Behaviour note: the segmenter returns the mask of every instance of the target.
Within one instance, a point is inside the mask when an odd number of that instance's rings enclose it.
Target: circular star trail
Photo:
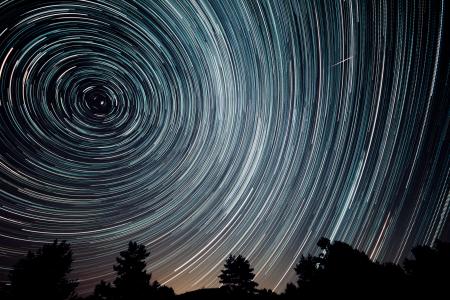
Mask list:
[[[315,252],[317,240],[322,236],[350,243],[376,260],[399,262],[415,244],[431,244],[436,238],[448,238],[450,201],[449,65],[450,7],[446,1],[204,1],[8,1],[0,1],[0,269],[4,280],[9,269],[19,256],[54,239],[66,239],[73,245],[75,256],[74,274],[81,280],[80,292],[89,293],[96,282],[113,278],[112,263],[130,239],[146,244],[151,253],[148,264],[154,278],[179,292],[218,285],[217,276],[228,253],[242,254],[250,260],[260,286],[282,291],[295,274],[292,269],[302,253]]]

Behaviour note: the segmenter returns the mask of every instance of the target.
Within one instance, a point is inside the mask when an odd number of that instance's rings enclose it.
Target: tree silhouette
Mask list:
[[[278,294],[277,294],[270,289],[263,288],[263,289],[258,290],[256,295],[258,299],[273,299],[277,298]]]
[[[71,266],[73,261],[71,246],[63,240],[60,244],[56,239],[52,244],[46,244],[35,253],[29,251],[26,257],[18,261],[9,275],[11,283],[10,290],[11,298],[20,300],[29,299],[63,300],[75,298],[75,289],[78,284],[76,281],[68,279],[68,276],[71,271]]]
[[[319,271],[318,265],[320,260],[316,257],[309,255],[306,257],[302,255],[299,262],[294,269],[298,277],[297,284],[301,289],[306,290],[310,290],[315,279]],[[292,286],[288,288],[290,288],[292,293]]]
[[[392,264],[380,264],[372,261],[365,253],[353,248],[349,245],[345,243],[337,241],[332,242],[325,238],[321,238],[317,244],[321,250],[320,254],[314,256],[310,255],[301,257],[299,262],[294,269],[297,275],[297,287],[291,284],[286,287],[285,296],[294,297],[301,295],[307,297],[314,297],[334,296],[357,297],[362,292],[371,290],[371,296],[377,295],[381,295],[388,290],[390,294],[400,294],[400,292],[405,286],[405,273],[398,265]]]
[[[450,277],[450,243],[437,240],[433,247],[425,246],[416,246],[411,251],[414,257],[413,259],[404,259],[404,268],[408,276],[408,279],[411,286],[412,290],[438,290],[447,284]]]
[[[243,256],[239,255],[239,256],[230,255],[225,261],[224,268],[219,276],[220,280],[220,283],[222,283],[224,288],[233,293],[252,294],[256,292],[257,283],[253,281],[255,276],[248,260],[246,260]]]
[[[285,298],[291,299],[292,298],[299,298],[300,294],[299,289],[296,285],[290,282],[288,283],[287,284],[285,290],[281,295]]]
[[[151,274],[146,272],[146,260],[150,253],[146,250],[145,245],[130,241],[127,250],[120,252],[120,256],[116,258],[117,264],[113,266],[114,271],[118,274],[112,285],[103,281],[96,285],[94,292],[88,299],[97,300],[135,300],[155,298],[158,299],[166,299],[176,296],[172,288],[159,284],[156,280],[150,284]]]
[[[118,273],[114,283],[116,295],[118,299],[132,299],[134,300],[145,299],[151,296],[152,292],[152,288],[150,285],[151,274],[147,274],[146,269],[146,259],[150,253],[146,250],[145,245],[139,244],[130,241],[128,245],[128,250],[120,252],[120,257],[116,258],[117,264],[112,268]]]
[[[89,299],[102,300],[110,300],[114,299],[115,294],[113,293],[115,292],[113,288],[110,283],[106,283],[103,279],[100,283],[95,286],[94,293],[92,297]]]
[[[161,285],[155,280],[152,285],[152,286],[156,293],[155,294],[155,298],[158,299],[167,299],[175,297],[175,293],[173,289],[170,287],[163,285]]]

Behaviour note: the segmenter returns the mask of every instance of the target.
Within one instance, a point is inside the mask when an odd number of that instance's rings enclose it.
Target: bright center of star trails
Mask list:
[[[317,253],[316,243],[321,236],[346,242],[369,254],[372,260],[400,262],[413,246],[449,236],[450,187],[450,59],[450,3],[443,1],[146,1],[0,1],[0,280],[5,280],[13,263],[29,250],[56,239],[70,241],[74,252],[74,277],[80,279],[79,293],[90,293],[97,282],[114,278],[114,259],[130,240],[145,244],[151,253],[147,265],[154,278],[180,292],[219,285],[218,275],[228,254],[244,254],[256,271],[255,281],[280,293],[296,277],[293,268],[302,254]]]

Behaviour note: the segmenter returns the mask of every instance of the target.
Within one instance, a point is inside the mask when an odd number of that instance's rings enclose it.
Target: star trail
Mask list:
[[[317,252],[316,243],[321,236],[344,241],[365,252],[374,260],[400,262],[415,244],[431,244],[438,238],[449,239],[450,183],[450,3],[443,1],[125,1],[88,0],[70,1],[5,1],[0,1],[0,277],[5,282],[9,269],[21,255],[55,239],[70,241],[74,251],[74,277],[80,279],[80,293],[89,293],[97,282],[113,278],[113,260],[131,239],[145,244],[151,253],[147,267],[157,281],[173,287],[178,292],[219,285],[217,277],[226,257],[232,252],[246,256],[254,267],[258,284],[279,292],[296,277],[293,268],[302,254]]]

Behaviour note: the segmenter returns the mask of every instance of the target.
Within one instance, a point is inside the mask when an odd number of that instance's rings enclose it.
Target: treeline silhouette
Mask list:
[[[89,300],[122,300],[167,299],[178,298],[187,300],[192,299],[218,299],[241,298],[270,299],[278,298],[285,299],[308,299],[328,297],[365,298],[398,296],[415,298],[425,293],[429,296],[434,294],[439,295],[450,282],[450,243],[437,240],[433,247],[425,246],[417,246],[412,249],[412,258],[406,258],[401,266],[391,263],[380,263],[371,261],[365,253],[357,250],[345,243],[338,241],[331,242],[328,238],[321,238],[317,244],[321,251],[319,255],[302,256],[294,269],[297,275],[297,283],[288,283],[283,293],[278,294],[266,289],[257,289],[258,285],[254,280],[255,275],[249,261],[241,255],[230,255],[226,260],[218,278],[221,288],[203,289],[189,292],[176,296],[173,289],[151,280],[151,273],[146,272],[146,260],[150,254],[144,245],[129,241],[127,250],[120,252],[113,269],[116,273],[116,277],[111,284],[103,281],[97,284],[92,295],[82,298],[76,294],[77,281],[69,279],[73,261],[71,246],[65,241],[60,242],[56,240],[51,244],[46,244],[35,252],[30,252],[15,264],[9,275],[10,282],[0,288],[0,299],[11,300],[43,299],[50,300],[84,299]]]

